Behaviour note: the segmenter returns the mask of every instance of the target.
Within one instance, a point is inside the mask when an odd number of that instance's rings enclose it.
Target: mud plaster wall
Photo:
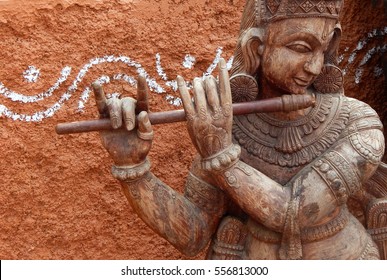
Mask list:
[[[145,73],[153,90],[150,99],[151,109],[155,111],[176,109],[179,102],[178,95],[174,90],[173,80],[178,73],[189,79],[212,71],[212,66],[221,53],[227,60],[232,57],[244,0],[214,1],[210,0],[74,1],[43,1],[0,0],[0,156],[0,259],[187,259],[167,243],[153,233],[131,210],[118,184],[109,173],[111,161],[101,146],[97,133],[79,135],[57,136],[53,129],[57,123],[97,117],[93,100],[89,96],[88,86],[98,78],[104,83],[108,92],[133,93],[133,78],[140,72]],[[368,1],[346,1],[345,17],[342,23],[344,32],[341,48],[341,67],[346,70],[346,94],[366,101],[377,110],[387,127],[387,101],[380,61],[386,47],[386,21],[381,8],[372,8]],[[155,127],[156,134],[151,156],[154,173],[171,186],[181,191],[194,151],[183,123]]]

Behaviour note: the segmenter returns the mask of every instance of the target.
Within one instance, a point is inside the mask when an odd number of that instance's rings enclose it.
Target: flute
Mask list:
[[[282,95],[284,96],[262,100],[240,103],[236,103],[232,104],[233,114],[236,115],[242,115],[258,113],[281,112],[289,112],[304,109],[315,105],[315,99],[313,96],[305,95]],[[61,123],[56,126],[56,133],[61,135],[66,134],[82,133],[105,130],[113,130],[109,117],[104,119],[80,121],[65,123]],[[155,112],[148,112],[149,119],[152,125],[156,125],[186,121],[185,110],[171,110],[173,111]]]

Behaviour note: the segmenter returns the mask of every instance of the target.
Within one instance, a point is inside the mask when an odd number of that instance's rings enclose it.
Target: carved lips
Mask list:
[[[306,87],[310,85],[312,81],[312,80],[307,78],[303,78],[295,77],[294,80],[297,85],[302,87]]]

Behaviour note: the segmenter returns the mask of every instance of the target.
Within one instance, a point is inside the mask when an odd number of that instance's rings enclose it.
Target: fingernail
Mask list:
[[[134,126],[134,122],[133,119],[127,119],[125,120],[126,128],[129,132],[130,131],[133,130]]]
[[[227,68],[227,66],[226,61],[222,58],[220,58],[219,63],[219,65],[222,70],[226,68]]]
[[[180,76],[178,75],[176,79],[177,81],[178,87],[182,87],[186,84],[185,83],[184,79]]]
[[[90,85],[94,88],[92,89],[100,89],[101,87],[100,83],[98,82],[94,82]]]
[[[202,78],[195,77],[197,78],[194,78],[193,82],[196,83],[200,83],[201,85],[202,81]]]
[[[144,120],[146,123],[150,122],[149,116],[145,111],[144,113],[145,117],[144,115]]]
[[[211,81],[216,84],[217,81],[215,77],[211,75],[210,77],[209,75],[210,81]]]
[[[139,114],[139,118],[143,120],[144,123],[150,122],[149,118],[149,114],[148,116],[147,112],[143,111]]]
[[[118,129],[119,128],[118,121],[114,120],[112,120],[112,126],[114,129]]]

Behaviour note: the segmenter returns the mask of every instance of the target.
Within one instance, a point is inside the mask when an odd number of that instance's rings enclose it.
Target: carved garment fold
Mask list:
[[[299,223],[298,218],[302,188],[302,182],[301,177],[298,177],[292,185],[292,196],[289,205],[287,213],[282,237],[281,246],[279,252],[279,258],[282,260],[302,260],[302,251],[301,232]]]

